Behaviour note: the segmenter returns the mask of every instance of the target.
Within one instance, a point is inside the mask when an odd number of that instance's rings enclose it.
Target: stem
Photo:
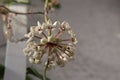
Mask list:
[[[58,49],[62,52],[66,54],[66,55],[70,57],[70,55],[66,53],[60,48],[58,46],[57,50]],[[67,49],[67,51],[68,51],[68,50]],[[70,53],[71,53],[71,52],[70,51]]]
[[[47,39],[47,35],[43,32],[42,31],[42,35]]]
[[[56,38],[60,37],[63,33],[63,31],[62,31],[58,30],[60,31],[55,35],[55,39]]]
[[[44,12],[28,12],[26,13],[18,12],[10,10],[6,7],[2,5],[0,5],[0,12],[1,14],[5,14],[5,15],[9,13],[17,14],[22,15],[35,14],[44,14]]]
[[[20,12],[10,11],[12,13],[22,15],[35,14],[45,14],[42,12],[30,12],[24,13]]]
[[[63,41],[70,41],[72,39],[62,39],[64,40],[60,40]]]
[[[41,37],[35,35],[34,37],[40,39],[41,39]]]
[[[44,11],[44,17],[46,24],[48,20],[48,0],[45,0]]]
[[[46,74],[49,63],[49,57],[47,60],[47,63],[44,68],[43,80],[46,80]],[[48,56],[50,56],[51,52],[51,47],[49,47],[49,52]]]
[[[47,63],[44,68],[43,80],[46,80],[46,75],[48,64],[48,60]]]

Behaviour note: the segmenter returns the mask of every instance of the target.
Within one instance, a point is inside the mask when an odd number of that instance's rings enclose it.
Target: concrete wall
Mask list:
[[[120,1],[118,0],[60,0],[62,4],[62,7],[60,11],[58,11],[57,17],[56,19],[64,20],[68,21],[76,33],[79,42],[77,46],[77,52],[76,50],[75,60],[67,65],[65,68],[61,69],[56,69],[48,73],[49,77],[53,78],[51,79],[54,80],[87,80],[119,80],[120,78]]]
[[[0,63],[4,64],[5,56],[6,48],[5,45],[6,47],[6,42],[3,31],[3,23],[1,15],[0,18]]]

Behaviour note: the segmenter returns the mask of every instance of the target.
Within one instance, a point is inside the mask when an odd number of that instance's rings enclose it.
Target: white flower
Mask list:
[[[69,57],[70,57],[74,56],[74,52],[72,51],[65,50],[65,54]]]
[[[42,61],[42,59],[46,52],[47,57],[48,56],[46,61],[50,62],[48,64],[48,70],[52,68],[56,65],[59,65],[60,67],[64,67],[66,63],[72,59],[73,59],[75,48],[75,44],[76,46],[77,40],[75,34],[71,29],[71,27],[70,27],[68,22],[65,22],[65,21],[61,23],[59,21],[55,21],[52,25],[52,21],[50,20],[46,23],[42,23],[42,26],[40,22],[37,22],[37,26],[36,27],[32,27],[30,28],[30,32],[24,36],[28,38],[27,43],[26,41],[27,45],[26,48],[24,50],[24,54],[29,57],[29,61],[32,63],[36,64],[40,64]],[[66,33],[70,35],[67,37],[63,37],[64,33],[65,35]],[[45,65],[47,65],[46,62]],[[52,31],[55,30],[54,32]]]
[[[36,64],[40,64],[42,62],[38,59],[35,59],[34,63]]]
[[[64,67],[65,65],[64,59],[63,61],[62,59],[55,62],[57,62],[57,65],[61,66],[59,67]]]
[[[37,25],[35,29],[37,31],[39,31],[43,29],[43,27],[39,21],[37,23],[38,27]]]
[[[68,22],[64,21],[65,22],[62,22],[61,26],[63,26],[68,30],[70,30],[72,28],[70,27]]]
[[[71,30],[69,30],[68,33],[69,33],[71,37],[75,37],[76,36],[74,32]]]
[[[67,48],[66,49],[70,51],[75,51],[75,49],[73,45],[71,45],[73,46],[69,45],[65,47]]]
[[[34,63],[35,62],[33,58],[30,57],[29,59],[30,63]]]
[[[74,36],[71,40],[73,44],[77,44],[78,42],[76,38]]]
[[[60,57],[60,59],[61,59],[65,62],[69,61],[68,60],[68,56],[66,54],[62,54]]]
[[[55,62],[54,61],[50,61],[48,65],[47,71],[48,70],[49,70],[55,67]],[[45,63],[45,65],[46,65],[46,64]]]
[[[34,58],[38,59],[40,57],[39,52],[35,51],[33,55],[33,59]]]
[[[25,56],[30,56],[32,53],[30,49],[29,48],[25,48],[23,51]]]
[[[31,27],[30,28],[30,32],[34,33],[35,31],[35,26]]]
[[[28,38],[34,37],[34,33],[32,32],[28,32],[30,33],[23,35]]]

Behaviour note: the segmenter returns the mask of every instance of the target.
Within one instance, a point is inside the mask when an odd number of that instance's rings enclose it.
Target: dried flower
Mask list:
[[[40,24],[40,22],[37,22],[38,25],[34,27],[32,27],[30,28],[30,32],[27,34],[25,34],[25,37],[29,38],[28,39],[26,43],[27,45],[25,49],[24,50],[24,54],[27,56],[29,56],[29,61],[32,63],[36,64],[40,64],[42,61],[42,57],[45,55],[43,54],[47,54],[48,64],[48,69],[50,69],[56,65],[58,65],[62,67],[64,66],[66,62],[72,59],[73,59],[74,52],[75,50],[75,46],[77,42],[77,40],[75,34],[71,29],[71,28],[68,23],[64,21],[65,22],[59,23],[61,22],[57,21],[52,24],[52,23],[50,20],[46,23]],[[66,36],[66,39],[63,39],[62,36],[66,34],[65,33],[69,34],[69,37]],[[46,63],[45,64],[46,66]]]

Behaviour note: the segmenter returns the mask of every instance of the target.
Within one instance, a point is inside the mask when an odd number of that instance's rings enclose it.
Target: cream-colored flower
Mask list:
[[[39,52],[35,51],[33,55],[33,59],[34,58],[38,59],[40,56]]]
[[[64,21],[65,22],[62,22],[61,26],[65,27],[68,31],[69,30],[72,28],[70,27],[68,22]]]
[[[42,62],[38,59],[35,59],[34,63],[36,64],[40,64]]]
[[[36,64],[40,64],[42,61],[43,56],[46,54],[48,57],[46,61],[47,61],[49,62],[48,65],[48,70],[54,67],[56,66],[54,65],[59,65],[60,67],[64,67],[67,62],[72,59],[73,59],[75,48],[75,44],[76,46],[77,41],[75,33],[74,33],[69,25],[69,23],[65,21],[61,23],[59,21],[55,21],[52,25],[52,21],[50,20],[49,19],[47,23],[43,23],[37,22],[37,26],[36,27],[32,27],[30,28],[30,32],[24,36],[28,38],[27,43],[26,41],[27,45],[26,48],[24,50],[24,54],[29,57],[29,61],[32,63]],[[69,35],[70,36],[66,36],[64,40],[62,36],[66,34],[67,32]],[[46,66],[47,62],[45,64]],[[54,33],[53,31],[54,29]]]
[[[35,61],[31,56],[29,59],[30,64],[31,63],[35,63]]]

